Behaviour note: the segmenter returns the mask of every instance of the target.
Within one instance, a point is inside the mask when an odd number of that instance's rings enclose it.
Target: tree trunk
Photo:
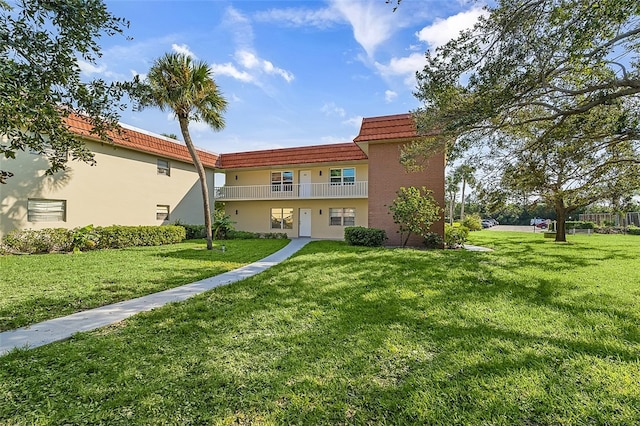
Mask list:
[[[450,207],[450,225],[453,225],[454,219],[455,208],[456,198],[457,193],[456,192],[452,192],[454,193],[451,193]]]
[[[566,242],[566,219],[568,210],[565,206],[562,198],[554,200],[556,201],[554,206],[556,214],[556,233],[555,242]]]
[[[205,170],[191,139],[188,127],[188,118],[178,116],[180,126],[184,141],[190,154],[199,177],[203,200],[204,220],[207,244],[207,250],[213,250],[212,235],[212,228],[210,202]]]
[[[465,199],[465,190],[466,182],[463,178],[462,184],[461,199],[461,209],[460,222],[462,223],[464,220]]]

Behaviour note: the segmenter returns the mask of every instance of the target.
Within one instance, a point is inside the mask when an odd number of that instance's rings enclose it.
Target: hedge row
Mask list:
[[[367,228],[359,226],[357,227],[346,227],[344,230],[344,237],[346,242],[350,245],[358,246],[377,247],[382,246],[387,238],[385,231],[381,229],[373,228]]]
[[[90,225],[80,228],[71,229],[57,228],[48,228],[40,230],[16,230],[11,232],[4,237],[2,242],[7,252],[32,254],[43,253],[80,251],[95,249],[118,248],[137,246],[151,246],[178,243],[185,239],[185,229],[181,226],[122,226],[94,227]]]
[[[593,229],[596,227],[594,222],[588,221],[566,221],[565,224],[565,229]]]

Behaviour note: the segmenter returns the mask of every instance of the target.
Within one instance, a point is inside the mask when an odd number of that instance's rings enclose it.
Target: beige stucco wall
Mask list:
[[[267,185],[271,184],[271,173],[279,171],[294,171],[294,184],[299,183],[299,172],[308,170],[311,171],[311,183],[329,183],[330,169],[335,168],[347,168],[354,167],[356,170],[356,181],[368,181],[368,164],[364,163],[344,163],[346,164],[329,165],[306,167],[274,167],[269,169],[226,171],[225,186],[232,186]]]
[[[6,185],[0,185],[0,236],[16,228],[26,228],[37,229],[53,227],[71,228],[91,224],[96,226],[121,225],[160,225],[164,222],[156,219],[156,205],[170,205],[170,219],[163,223],[172,223],[179,219],[182,223],[199,224],[204,223],[201,192],[197,174],[193,165],[170,160],[171,176],[157,175],[157,159],[162,157],[89,141],[87,145],[95,154],[97,165],[93,167],[81,162],[70,161],[68,170],[51,176],[43,175],[49,164],[44,157],[26,152],[19,152],[15,159],[1,159],[0,168],[15,173]],[[43,222],[33,223],[27,221],[27,202],[28,198],[67,200],[66,222]],[[207,170],[209,190],[213,192],[213,170]]]
[[[290,237],[295,238],[299,236],[299,209],[311,208],[311,237],[323,239],[344,239],[344,226],[329,226],[329,208],[355,208],[356,212],[355,225],[366,227],[368,222],[367,205],[367,199],[354,199],[310,200],[299,199],[294,200],[244,201],[233,201],[225,203],[225,209],[231,220],[237,222],[234,226],[238,230],[254,232],[286,232]],[[272,208],[293,208],[293,230],[287,230],[271,229],[270,214]]]

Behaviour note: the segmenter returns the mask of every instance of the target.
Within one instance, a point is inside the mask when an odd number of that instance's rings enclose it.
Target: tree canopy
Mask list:
[[[425,133],[438,129],[441,137],[417,142],[404,153],[405,164],[412,165],[419,156],[448,144],[450,158],[473,148],[481,160],[475,163],[492,171],[490,178],[484,180],[484,187],[528,191],[554,203],[559,218],[568,210],[607,195],[600,188],[606,181],[617,189],[638,187],[637,166],[640,161],[640,3],[634,0],[499,0],[495,8],[490,8],[474,27],[435,51],[427,53],[427,64],[418,75],[417,97],[424,103],[415,113],[418,130]]]
[[[81,78],[80,61],[94,63],[102,55],[98,42],[101,37],[122,34],[128,25],[127,21],[112,15],[101,0],[17,0],[11,6],[6,2],[0,2],[0,111],[0,156],[13,159],[18,151],[28,150],[46,155],[50,163],[49,174],[64,169],[68,158],[93,163],[93,154],[67,128],[64,118],[73,113],[84,116],[93,126],[93,133],[108,142],[108,131],[116,128],[119,111],[127,106],[120,99],[135,88],[135,82],[106,82],[100,79],[85,82]],[[0,170],[0,184],[13,174],[8,170]]]

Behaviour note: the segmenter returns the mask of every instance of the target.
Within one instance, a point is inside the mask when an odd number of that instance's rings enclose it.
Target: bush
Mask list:
[[[287,239],[289,238],[288,234],[284,233],[256,233],[254,237],[254,238],[269,239]]]
[[[76,228],[71,230],[62,228],[47,228],[40,230],[15,230],[6,235],[3,240],[4,250],[8,252],[32,254],[75,251],[110,248],[120,248],[134,246],[148,246],[178,243],[185,239],[186,232],[183,226],[124,226],[94,227],[90,225],[83,227]]]
[[[99,236],[97,248],[120,248],[134,246],[151,246],[178,243],[185,239],[186,235],[186,229],[182,226],[171,225],[165,226],[120,226],[115,225],[107,227],[99,227],[94,229]]]
[[[64,228],[47,228],[40,230],[34,230],[30,229],[24,230],[15,230],[6,235],[3,240],[4,244],[9,252],[29,254],[34,254],[71,251],[73,244],[72,231]]]
[[[224,210],[220,209],[215,210],[213,219],[212,228],[212,233],[213,239],[227,239],[228,233],[234,230],[234,226],[233,226],[236,222],[232,221],[229,215],[226,214]]]
[[[569,230],[570,229],[593,229],[596,227],[595,226],[594,222],[586,221],[566,221],[565,224],[565,229]]]
[[[438,248],[442,248],[444,243],[443,239],[439,234],[432,232],[425,234],[424,240],[424,244],[426,248],[433,249]]]
[[[258,238],[258,235],[252,232],[232,230],[232,231],[227,232],[227,239],[253,239]]]
[[[476,214],[472,214],[470,215],[466,215],[461,225],[465,227],[470,231],[479,231],[483,229],[482,226],[482,220],[480,216]]]
[[[445,224],[445,237],[444,241],[447,248],[457,248],[462,246],[467,239],[469,233],[469,229],[464,226],[458,226],[458,227]]]
[[[346,242],[350,245],[357,246],[378,247],[382,246],[387,238],[385,230],[374,228],[367,228],[359,226],[357,227],[346,227],[344,231],[344,237]]]
[[[176,226],[182,226],[185,230],[185,239],[190,240],[197,239],[201,239],[206,237],[205,229],[205,225],[193,225],[176,223]]]
[[[627,233],[633,235],[640,235],[640,227],[633,226],[629,226],[627,229]]]

